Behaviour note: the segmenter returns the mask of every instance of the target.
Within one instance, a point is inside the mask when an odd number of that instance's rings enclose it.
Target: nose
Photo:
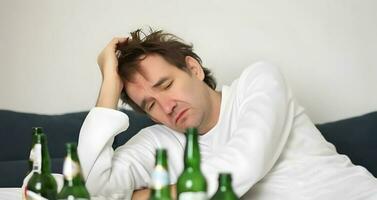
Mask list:
[[[170,115],[170,114],[174,112],[174,110],[176,107],[176,101],[175,101],[172,99],[168,97],[166,97],[162,95],[161,95],[159,99],[157,101],[159,105],[160,103],[160,105],[162,109],[165,113]]]

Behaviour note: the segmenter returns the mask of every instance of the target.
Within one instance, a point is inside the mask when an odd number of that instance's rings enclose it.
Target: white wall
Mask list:
[[[1,0],[0,5],[0,108],[21,111],[43,113],[60,113],[90,109],[95,103],[100,82],[100,76],[96,63],[96,55],[112,37],[124,35],[136,28],[150,26],[167,30],[194,44],[196,52],[203,58],[205,66],[214,70],[220,85],[229,83],[241,73],[242,69],[252,62],[262,59],[280,65],[300,103],[307,108],[307,112],[315,122],[324,122],[366,113],[377,109],[377,63],[376,59],[377,45],[377,2],[372,0],[261,0],[229,1],[201,0],[140,0],[136,1],[116,0],[63,0]]]

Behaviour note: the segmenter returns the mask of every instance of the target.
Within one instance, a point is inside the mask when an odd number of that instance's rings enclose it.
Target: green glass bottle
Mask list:
[[[36,135],[43,133],[43,128],[41,127],[32,127],[32,142],[30,152],[28,164],[29,164],[29,168],[28,175],[31,171],[32,172],[33,167],[34,153],[34,145],[35,145],[37,140]]]
[[[151,177],[152,181],[151,186],[151,193],[149,199],[150,200],[171,200],[171,193],[169,184],[170,182],[168,171],[167,153],[166,149],[156,149],[156,154],[155,167]]]
[[[179,177],[177,183],[177,195],[179,200],[203,200],[208,199],[207,194],[207,183],[205,178],[201,171],[200,166],[201,159],[200,154],[198,140],[198,132],[196,128],[188,128],[186,132],[186,144],[184,154],[184,169],[182,173]]]
[[[218,180],[219,184],[217,192],[214,195],[211,199],[212,200],[237,200],[239,199],[235,193],[234,192],[231,184],[232,182],[232,178],[230,173],[220,173],[219,176]]]
[[[67,155],[64,162],[63,169],[64,181],[64,185],[62,189],[58,195],[57,199],[62,200],[90,200],[90,195],[88,191],[85,186],[85,182],[82,175],[80,162],[78,157],[77,150],[77,143],[67,143],[66,146]]]
[[[31,200],[38,199],[45,200],[43,199],[55,200],[57,195],[57,184],[55,180],[51,174],[51,163],[49,154],[47,146],[47,139],[45,134],[41,133],[36,135],[36,142],[33,148],[34,153],[33,166],[33,174],[29,180],[25,189],[25,193],[26,199]]]

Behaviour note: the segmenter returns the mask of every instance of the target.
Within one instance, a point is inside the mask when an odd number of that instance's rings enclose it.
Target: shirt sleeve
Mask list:
[[[237,114],[236,127],[232,133],[225,133],[232,135],[226,144],[213,150],[213,155],[202,161],[202,169],[208,180],[208,192],[210,195],[214,194],[217,188],[217,178],[219,172],[231,172],[233,177],[233,186],[236,193],[240,196],[244,195],[255,183],[264,177],[273,166],[279,157],[290,133],[294,114],[292,97],[286,86],[284,79],[278,69],[271,65],[262,62],[253,65],[246,69],[239,79],[236,94],[235,105]]]
[[[138,176],[142,172],[135,173],[139,171],[138,167],[142,161],[140,161],[134,158],[140,156],[140,151],[133,150],[132,145],[128,150],[124,151],[114,152],[112,145],[115,136],[121,132],[127,129],[129,125],[129,121],[128,117],[125,113],[111,109],[96,107],[91,110],[83,123],[80,133],[78,145],[78,152],[84,177],[86,181],[86,185],[92,196],[104,196],[113,199],[131,199],[132,192],[137,184],[137,180],[141,180]]]

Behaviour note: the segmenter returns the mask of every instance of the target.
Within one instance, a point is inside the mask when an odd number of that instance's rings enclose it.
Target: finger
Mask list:
[[[118,38],[118,43],[116,45],[116,49],[123,49],[129,44],[130,38],[131,37],[127,37],[125,38]]]
[[[112,39],[108,44],[107,46],[110,47],[114,47],[118,44],[121,39],[122,38],[115,37],[113,38]]]
[[[122,38],[118,38],[118,43],[124,43],[128,41],[129,39],[129,37],[124,37]]]
[[[116,50],[116,52],[115,53],[117,58],[119,58],[121,55],[121,51],[120,50]]]
[[[116,44],[123,43],[127,42],[129,37],[114,37],[110,43],[112,44]]]

